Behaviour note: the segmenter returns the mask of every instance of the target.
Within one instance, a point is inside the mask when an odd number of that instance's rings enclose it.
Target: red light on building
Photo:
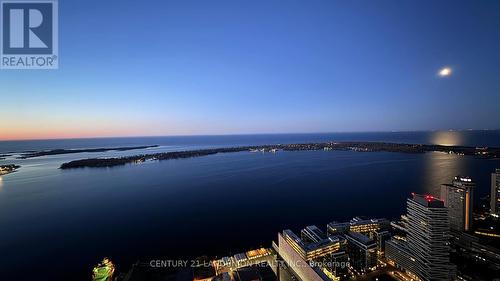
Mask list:
[[[428,202],[430,202],[435,199],[434,196],[430,195],[425,195],[424,199],[425,198]]]

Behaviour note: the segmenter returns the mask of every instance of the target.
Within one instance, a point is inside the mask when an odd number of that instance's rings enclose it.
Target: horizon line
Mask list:
[[[42,141],[65,140],[74,140],[97,139],[139,138],[149,138],[172,137],[205,137],[228,136],[275,135],[303,135],[326,134],[336,134],[359,133],[401,133],[424,132],[447,132],[470,131],[500,131],[500,129],[430,129],[426,130],[397,130],[365,131],[338,131],[316,132],[283,132],[251,133],[238,133],[216,134],[184,134],[162,135],[138,135],[116,136],[101,136],[79,137],[74,137],[62,138],[58,137],[50,138],[35,138],[13,139],[0,139],[0,142],[32,141]]]

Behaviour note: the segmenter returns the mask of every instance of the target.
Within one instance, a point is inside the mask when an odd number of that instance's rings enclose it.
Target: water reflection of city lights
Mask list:
[[[0,177],[0,190],[3,186],[3,180],[1,176]]]
[[[461,145],[463,141],[463,137],[461,132],[449,131],[441,131],[437,132],[434,132],[431,136],[431,143],[439,145],[448,146],[452,146]]]

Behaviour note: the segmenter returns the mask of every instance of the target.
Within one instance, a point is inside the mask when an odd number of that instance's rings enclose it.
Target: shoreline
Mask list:
[[[158,147],[160,145],[147,145],[149,146],[144,146],[122,147],[102,148],[80,149],[57,149],[44,151],[32,152],[27,152],[22,154],[16,159],[25,159],[39,157],[44,156],[55,155],[68,154],[83,153],[87,152],[88,153],[104,152],[111,151],[125,151],[143,149]]]
[[[10,174],[16,172],[22,166],[11,164],[9,165],[0,165],[0,176],[2,176]]]
[[[60,167],[60,169],[89,168],[99,168],[121,166],[128,164],[141,163],[147,161],[159,161],[200,157],[222,153],[231,153],[248,151],[253,152],[301,151],[317,151],[322,150],[329,151],[333,150],[340,151],[373,152],[385,152],[408,153],[416,154],[430,152],[442,152],[452,154],[473,156],[490,159],[495,159],[500,158],[500,148],[478,147],[456,146],[428,145],[378,142],[328,142],[324,143],[310,143],[267,145],[247,146],[204,149],[146,154],[115,158],[93,158],[76,160],[64,163]]]

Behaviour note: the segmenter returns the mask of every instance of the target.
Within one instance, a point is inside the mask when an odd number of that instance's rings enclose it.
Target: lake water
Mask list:
[[[227,255],[270,244],[280,230],[287,228],[298,230],[307,225],[315,224],[324,229],[328,221],[347,220],[354,216],[398,218],[405,210],[405,200],[410,192],[436,193],[441,183],[449,182],[454,175],[469,175],[477,182],[476,199],[489,193],[490,173],[496,168],[500,168],[500,161],[439,153],[418,154],[345,152],[341,151],[314,151],[267,153],[254,153],[246,152],[214,155],[198,158],[147,163],[114,168],[63,170],[57,169],[64,161],[92,157],[108,157],[198,148],[243,145],[332,141],[378,141],[480,146],[500,146],[500,131],[466,131],[458,132],[371,133],[176,137],[133,138],[0,142],[0,153],[61,148],[109,147],[159,144],[158,148],[122,152],[88,153],[61,155],[19,160],[13,156],[0,160],[0,164],[18,164],[23,167],[17,172],[0,178],[0,280],[89,280],[92,267],[106,255],[124,269],[139,259],[164,258],[190,258],[202,255]]]

